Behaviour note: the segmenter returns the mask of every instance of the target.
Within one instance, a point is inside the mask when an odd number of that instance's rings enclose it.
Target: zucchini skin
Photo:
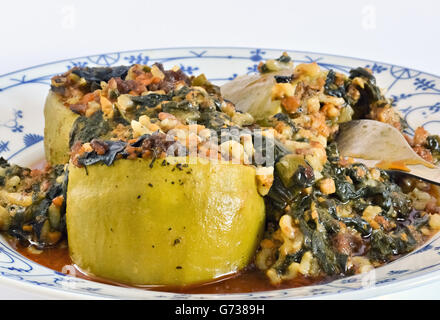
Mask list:
[[[45,125],[44,132],[44,144],[46,160],[52,165],[61,164],[69,163],[70,151],[69,140],[71,131],[74,124],[79,115],[73,112],[65,106],[58,95],[51,90],[50,90],[46,99],[44,110]]]
[[[206,282],[242,269],[250,263],[258,246],[264,228],[265,210],[263,198],[257,192],[254,168],[235,164],[200,162],[181,166],[190,158],[168,158],[156,160],[151,167],[151,161],[142,159],[116,161],[110,166],[99,164],[88,166],[87,170],[70,165],[66,212],[69,248],[73,262],[85,271],[99,277],[135,285],[185,285]]]

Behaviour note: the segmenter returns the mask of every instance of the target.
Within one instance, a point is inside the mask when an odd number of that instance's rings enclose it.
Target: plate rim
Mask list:
[[[277,51],[283,52],[284,51],[300,53],[318,54],[338,58],[342,58],[363,61],[376,62],[381,64],[385,64],[397,67],[409,69],[423,73],[440,79],[440,75],[413,68],[400,65],[389,62],[378,60],[373,60],[369,59],[323,52],[319,52],[303,50],[296,50],[285,48],[271,48],[240,46],[178,46],[176,47],[148,48],[140,49],[134,49],[99,53],[62,59],[35,65],[5,73],[0,75],[0,78],[13,74],[53,64],[90,57],[102,55],[125,54],[133,52],[146,51],[178,50],[187,49],[239,49],[243,50],[247,49],[251,50],[255,49]]]

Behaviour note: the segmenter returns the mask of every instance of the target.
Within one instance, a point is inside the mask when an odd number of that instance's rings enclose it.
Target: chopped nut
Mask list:
[[[318,97],[314,96],[315,97],[312,97],[307,100],[307,104],[308,112],[312,113],[317,112],[320,110],[320,103]]]
[[[113,108],[113,104],[106,98],[103,96],[101,96],[100,99],[101,108],[105,117],[109,118],[113,118],[114,112]]]
[[[274,169],[273,167],[260,167],[256,168],[256,173],[257,189],[260,195],[263,196],[267,195],[273,183],[274,179],[273,173]]]
[[[434,215],[430,215],[429,221],[429,225],[432,229],[439,230],[440,230],[440,214],[432,214]]]
[[[326,178],[321,180],[320,181],[319,185],[321,193],[328,195],[336,192],[336,189],[334,181],[332,178]]]

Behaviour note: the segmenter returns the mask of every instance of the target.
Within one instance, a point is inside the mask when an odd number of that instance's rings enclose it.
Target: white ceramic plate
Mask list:
[[[210,80],[219,85],[241,74],[256,72],[258,63],[265,59],[278,57],[283,50],[248,48],[230,48],[192,47],[190,48],[152,49],[111,53],[64,60],[28,68],[0,76],[0,156],[18,164],[28,166],[43,158],[43,104],[53,75],[61,73],[74,66],[109,66],[134,63],[149,64],[160,62],[167,68],[177,65],[188,74],[205,73]],[[274,298],[278,299],[297,298],[368,298],[403,290],[440,279],[440,235],[438,234],[422,247],[403,258],[379,268],[368,274],[349,277],[326,284],[283,290],[241,294],[190,295],[158,292],[113,286],[84,280],[53,271],[25,258],[16,252],[0,236],[0,282],[12,286],[25,288],[42,294],[65,298],[181,299],[221,299]],[[286,50],[297,63],[316,61],[323,68],[345,73],[355,66],[368,67],[374,71],[379,86],[387,90],[386,96],[394,98],[398,109],[410,125],[409,134],[418,126],[423,126],[432,133],[440,134],[440,77],[419,71],[384,63],[324,54]]]

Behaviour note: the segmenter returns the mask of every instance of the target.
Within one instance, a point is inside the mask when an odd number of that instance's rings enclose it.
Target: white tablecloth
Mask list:
[[[118,1],[59,0],[19,1],[5,1],[0,12],[0,37],[1,41],[0,60],[0,74],[35,65],[71,57],[134,49],[188,46],[232,46],[288,49],[314,51],[376,60],[405,66],[440,75],[440,64],[438,60],[440,49],[440,2],[435,0],[401,1],[389,1],[371,0],[367,1],[337,0],[333,1],[229,0],[210,1],[206,0],[167,1],[133,0]],[[378,298],[429,299],[440,299],[440,282]],[[0,285],[0,299],[31,299],[48,297]]]

